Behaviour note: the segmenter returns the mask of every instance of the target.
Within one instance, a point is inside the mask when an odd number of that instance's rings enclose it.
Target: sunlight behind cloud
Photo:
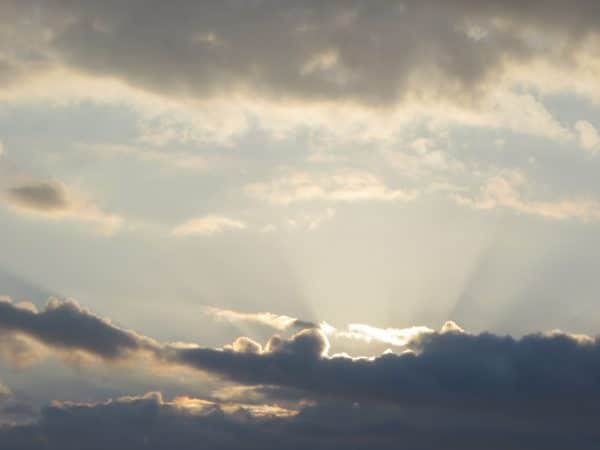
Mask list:
[[[175,227],[172,231],[172,236],[185,236],[197,234],[204,235],[209,235],[222,232],[228,230],[242,230],[246,228],[246,224],[243,222],[223,216],[215,215],[202,216],[204,217],[193,218]]]

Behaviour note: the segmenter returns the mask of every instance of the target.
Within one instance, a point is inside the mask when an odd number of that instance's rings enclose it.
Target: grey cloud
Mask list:
[[[309,328],[301,331],[296,334],[290,339],[284,339],[277,336],[272,337],[267,343],[266,350],[270,353],[285,355],[292,355],[301,357],[305,357],[313,359],[326,355],[329,349],[329,344],[324,334],[318,329]]]
[[[456,408],[501,410],[518,406],[520,410],[537,410],[549,402],[566,411],[581,407],[597,409],[595,399],[600,397],[600,343],[597,339],[557,333],[528,335],[519,339],[487,333],[476,335],[466,333],[456,326],[445,326],[441,332],[420,334],[410,340],[406,347],[413,351],[397,354],[387,353],[375,358],[354,358],[329,355],[329,343],[324,333],[318,328],[305,329],[288,338],[273,336],[264,347],[246,337],[239,338],[232,346],[216,349],[185,345],[160,344],[148,338],[115,326],[84,309],[74,302],[52,300],[41,313],[27,306],[17,306],[8,301],[0,301],[0,331],[17,333],[62,350],[79,350],[107,359],[124,358],[136,351],[147,350],[163,365],[180,365],[217,375],[244,385],[266,385],[303,391],[310,397],[317,396],[332,397],[353,401],[375,401],[420,406],[435,405]]]
[[[309,330],[298,334],[289,340],[279,338],[267,345],[268,352],[262,354],[238,353],[201,348],[183,349],[176,354],[176,359],[181,363],[220,375],[242,384],[270,384],[285,387],[301,389],[309,393],[360,401],[364,400],[395,403],[407,405],[443,405],[454,408],[487,409],[502,410],[516,408],[522,411],[538,411],[550,402],[556,408],[573,411],[579,408],[598,409],[594,405],[600,394],[600,346],[597,340],[590,339],[583,341],[565,334],[529,335],[519,339],[488,334],[472,335],[453,330],[423,335],[409,344],[417,353],[388,354],[372,359],[356,359],[322,356],[327,346],[326,338],[319,332]]]
[[[69,205],[68,193],[62,185],[56,183],[44,182],[35,182],[8,188],[8,194],[11,202],[20,207],[51,213],[57,211],[68,209]]]
[[[28,306],[16,305],[7,300],[0,300],[0,332],[22,334],[38,341],[43,344],[65,350],[80,350],[96,356],[108,359],[114,359],[125,356],[129,352],[141,350],[150,350],[154,348],[154,341],[118,327],[80,307],[75,301],[68,301],[50,300],[44,310],[39,312]]]
[[[326,402],[304,409],[296,416],[259,418],[242,409],[227,414],[218,404],[196,411],[162,399],[161,394],[148,394],[140,397],[129,397],[103,403],[85,404],[57,402],[45,408],[37,422],[29,425],[0,427],[0,441],[5,448],[28,450],[33,449],[58,449],[123,450],[148,449],[152,450],[209,448],[218,450],[263,449],[380,449],[410,448],[416,450],[430,450],[436,448],[470,450],[485,448],[492,450],[563,450],[567,448],[596,449],[599,436],[593,417],[581,413],[576,420],[562,421],[546,417],[535,420],[515,420],[511,415],[497,416],[467,415],[436,408],[416,409],[379,405]]]
[[[2,183],[4,192],[0,193],[0,199],[9,206],[16,210],[31,213],[45,218],[68,219],[87,222],[96,224],[99,232],[111,234],[119,228],[123,221],[122,217],[105,212],[59,181],[49,181],[39,180],[27,177],[23,180],[19,180],[19,177],[9,176],[8,181]]]
[[[520,339],[489,334],[470,335],[455,327],[444,327],[443,332],[422,334],[408,343],[415,353],[389,354],[370,359],[326,356],[329,350],[326,336],[317,328],[304,329],[289,339],[274,336],[263,348],[247,338],[239,338],[230,350],[149,345],[144,338],[114,326],[70,302],[52,302],[42,313],[4,301],[0,303],[0,328],[21,333],[62,349],[82,350],[108,359],[125,356],[128,352],[150,347],[163,364],[176,364],[210,372],[250,387],[222,391],[214,396],[226,402],[250,400],[253,408],[227,413],[217,404],[191,402],[192,410],[176,402],[164,402],[158,394],[97,404],[56,403],[44,409],[37,423],[0,427],[0,442],[9,443],[10,448],[151,448],[195,448],[199,441],[218,449],[272,448],[273,442],[281,442],[278,448],[397,448],[399,440],[411,449],[450,448],[531,449],[593,448],[599,437],[596,428],[600,390],[600,347],[597,339],[560,334],[530,335]],[[314,406],[304,407],[296,417],[255,418],[252,411],[268,411],[261,401],[303,406],[303,399],[311,399]]]
[[[300,319],[296,319],[292,324],[291,327],[300,330],[318,328],[319,328],[319,325],[313,322]]]
[[[58,64],[67,64],[94,74],[118,76],[130,83],[155,91],[202,97],[248,89],[274,99],[287,98],[341,100],[386,104],[406,97],[425,95],[475,98],[489,82],[501,77],[505,65],[514,60],[532,60],[536,58],[556,58],[548,48],[526,38],[528,29],[565,38],[571,50],[600,27],[600,9],[594,0],[578,0],[568,3],[558,0],[537,0],[526,2],[507,0],[410,0],[402,2],[381,0],[368,1],[360,0],[323,2],[314,0],[287,2],[272,0],[237,2],[210,1],[200,2],[185,0],[167,4],[159,1],[100,2],[80,1],[69,2],[29,0],[15,4],[12,16],[34,18],[52,39],[38,42],[46,54],[59,55]]]

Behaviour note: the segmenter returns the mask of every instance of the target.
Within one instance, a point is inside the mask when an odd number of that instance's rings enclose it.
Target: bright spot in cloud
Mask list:
[[[209,215],[203,217],[193,218],[175,227],[172,231],[172,235],[177,236],[184,236],[197,234],[204,235],[209,235],[219,233],[228,230],[241,230],[246,228],[246,224],[244,222],[223,216],[213,215]]]

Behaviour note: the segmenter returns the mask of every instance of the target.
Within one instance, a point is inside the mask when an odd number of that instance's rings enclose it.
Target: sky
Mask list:
[[[340,449],[597,449],[600,388],[599,292],[600,232],[600,5],[596,0],[224,0],[105,0],[0,0],[0,449]]]

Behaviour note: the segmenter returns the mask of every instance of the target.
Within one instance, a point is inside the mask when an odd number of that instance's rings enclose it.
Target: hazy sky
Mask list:
[[[209,442],[206,448],[396,448],[401,437],[409,448],[514,449],[593,448],[600,437],[592,424],[600,411],[591,403],[578,421],[571,417],[576,402],[600,398],[600,344],[593,338],[599,330],[600,192],[600,5],[596,0],[290,0],[125,0],[0,0],[0,425],[0,448],[196,448],[197,442]],[[89,431],[70,434],[61,431],[71,426]],[[544,401],[560,411],[545,414]]]

